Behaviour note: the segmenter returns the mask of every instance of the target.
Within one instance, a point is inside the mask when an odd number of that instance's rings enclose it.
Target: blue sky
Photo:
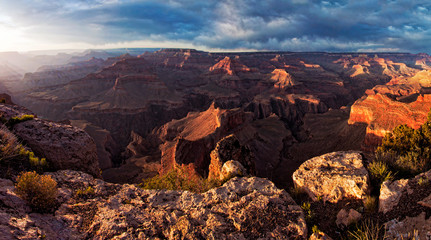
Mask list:
[[[0,51],[19,51],[53,49],[69,49],[135,47],[180,47],[214,51],[233,50],[274,50],[297,51],[384,51],[431,52],[431,1],[387,0],[389,1],[363,0],[318,1],[310,0],[204,0],[200,1],[184,0],[151,1],[123,0],[32,0],[0,1]]]

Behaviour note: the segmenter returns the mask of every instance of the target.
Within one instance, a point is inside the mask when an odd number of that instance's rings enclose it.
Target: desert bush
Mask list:
[[[186,190],[194,192],[204,192],[212,188],[220,186],[225,181],[221,181],[213,179],[205,179],[201,177],[193,171],[184,167],[172,168],[168,173],[162,175],[158,175],[152,178],[146,179],[139,185],[145,189],[156,189],[179,190]]]
[[[15,186],[17,195],[26,201],[31,206],[34,211],[41,212],[48,212],[53,209],[56,203],[57,191],[57,185],[56,181],[51,178],[51,176],[45,175],[40,175],[33,171],[31,172],[25,172],[19,175]]]
[[[431,167],[431,116],[429,113],[428,117],[428,121],[423,124],[420,128],[414,129],[406,125],[397,126],[393,131],[384,137],[381,144],[377,149],[376,154],[376,158],[383,158],[383,162],[387,163],[392,172],[398,172],[398,177],[407,178],[430,169]]]

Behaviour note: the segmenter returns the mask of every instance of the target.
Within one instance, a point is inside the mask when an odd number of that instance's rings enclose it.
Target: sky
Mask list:
[[[0,0],[0,51],[19,51],[65,49],[112,48],[134,47],[170,48],[192,48],[209,51],[251,51],[270,50],[293,51],[363,52],[422,52],[431,53],[431,1],[391,0],[341,0],[337,1],[295,0],[170,0],[163,1],[135,0]]]

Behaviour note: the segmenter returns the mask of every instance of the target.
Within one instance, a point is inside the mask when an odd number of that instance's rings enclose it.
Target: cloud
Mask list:
[[[431,4],[426,1],[388,0],[377,1],[371,0],[356,1],[342,0],[337,1],[299,0],[280,1],[276,0],[209,0],[205,1],[179,0],[158,1],[154,0],[77,0],[73,1],[63,0],[52,1],[44,0],[33,1],[27,0],[16,0],[0,2],[0,28],[16,33],[12,36],[20,43],[27,42],[27,47],[36,48],[56,47],[69,45],[94,47],[135,45],[141,43],[153,46],[159,44],[165,46],[168,42],[172,47],[189,46],[196,46],[202,49],[240,49],[300,51],[375,51],[383,50],[419,52],[430,52],[429,42],[431,35]],[[12,47],[14,41],[10,40],[7,46]]]

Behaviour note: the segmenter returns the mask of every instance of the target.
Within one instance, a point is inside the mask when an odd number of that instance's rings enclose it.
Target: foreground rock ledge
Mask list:
[[[236,178],[232,179],[222,186],[201,194],[197,194],[186,191],[144,190],[128,184],[122,185],[108,183],[81,172],[66,170],[49,174],[58,182],[60,194],[58,198],[61,205],[54,215],[31,213],[28,207],[13,192],[14,188],[12,182],[0,178],[0,235],[16,239],[36,239],[43,236],[49,239],[203,239],[307,239],[307,229],[302,210],[293,200],[286,191],[276,188],[274,184],[268,180],[255,177],[251,178]],[[94,189],[94,193],[78,198],[75,193],[77,189],[84,189],[90,186]]]
[[[83,130],[69,125],[41,119],[35,117],[34,119],[18,123],[13,126],[12,132],[28,146],[37,156],[46,158],[51,169],[58,170],[70,169],[87,172],[95,176],[100,176],[99,164],[96,145],[93,139]],[[34,115],[30,111],[20,106],[0,104],[0,115],[7,120],[13,117],[19,117],[25,114],[29,114]]]
[[[300,188],[306,192],[315,202],[320,196],[324,202],[325,201],[335,203],[340,200],[348,198],[363,199],[368,191],[368,173],[363,165],[361,153],[353,151],[342,151],[325,154],[321,156],[315,157],[303,163],[293,175],[293,181],[296,187]]]

